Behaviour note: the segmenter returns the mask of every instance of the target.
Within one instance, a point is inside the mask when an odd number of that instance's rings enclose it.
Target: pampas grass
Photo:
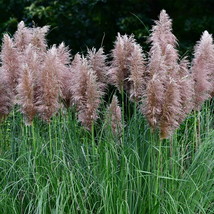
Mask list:
[[[57,112],[60,107],[60,105],[59,100],[62,95],[61,87],[60,74],[60,67],[57,58],[57,49],[56,47],[52,47],[47,53],[46,55],[39,74],[38,77],[38,96],[37,96],[35,105],[39,114],[42,119],[48,122],[50,122],[51,117]]]
[[[108,108],[107,113],[107,118],[110,124],[111,130],[114,135],[118,137],[118,136],[120,137],[122,133],[122,122],[121,109],[119,105],[118,99],[117,98],[115,94],[112,99],[111,103]]]
[[[72,96],[70,90],[70,83],[72,80],[73,75],[72,74],[70,67],[71,60],[71,56],[70,51],[68,47],[66,47],[64,43],[61,43],[57,48],[57,61],[59,69],[59,76],[61,84],[62,98],[66,107],[70,106],[71,104]]]
[[[79,54],[74,58],[75,62],[74,64],[73,62],[73,69],[74,75],[75,77],[71,83],[71,92],[72,90],[74,104],[76,105],[78,113],[78,119],[83,125],[86,129],[91,130],[93,124],[96,120],[98,117],[98,108],[101,101],[100,99],[102,95],[101,84],[97,81],[97,77],[95,73],[90,67],[88,62],[86,58],[82,57],[81,58]]]
[[[209,102],[204,103],[213,90],[213,47],[211,35],[205,32],[195,48],[192,68],[186,57],[180,59],[177,48],[177,40],[172,33],[172,21],[163,9],[150,34],[151,48],[148,55],[132,36],[118,34],[110,59],[104,53],[102,48],[89,50],[86,56],[77,53],[71,62],[70,49],[63,43],[58,46],[54,45],[49,49],[45,37],[49,27],[27,28],[22,21],[13,37],[4,36],[1,54],[0,83],[0,120],[8,116],[7,120],[0,124],[0,213],[73,213],[119,213],[123,214],[156,213],[199,213],[214,214],[213,202],[214,166],[213,156],[214,150],[214,136],[212,122],[212,110]],[[113,98],[110,92],[103,100],[102,94],[108,90],[108,83],[113,85]],[[202,107],[200,113],[190,114],[196,103]],[[32,124],[32,127],[24,126],[21,112],[24,116],[26,125]],[[62,103],[66,103],[67,110],[62,109]],[[147,121],[154,131],[150,133]],[[112,97],[111,104],[107,105],[109,97]],[[139,106],[143,113],[137,112]],[[128,96],[125,101],[124,97],[126,92]],[[118,104],[122,102],[122,110]],[[41,122],[40,118],[49,124]],[[130,114],[126,115],[127,108]]]
[[[172,32],[172,21],[166,11],[162,10],[159,17],[152,28],[151,33],[148,39],[151,45],[148,55],[144,53],[142,48],[136,41],[133,35],[129,36],[118,33],[111,55],[111,60],[104,54],[103,47],[97,50],[94,48],[88,50],[86,57],[76,54],[72,62],[69,48],[62,42],[58,47],[54,45],[49,50],[46,39],[49,28],[48,26],[30,28],[25,26],[24,22],[19,22],[17,30],[12,38],[5,34],[3,40],[1,55],[1,72],[2,76],[0,89],[2,93],[0,97],[1,103],[0,109],[2,115],[7,115],[14,104],[19,104],[21,111],[25,116],[27,124],[30,124],[37,113],[43,120],[50,122],[52,116],[57,113],[62,106],[62,101],[67,108],[75,105],[78,115],[78,119],[86,129],[91,130],[98,117],[99,108],[102,96],[106,90],[109,84],[114,85],[122,96],[122,112],[126,111],[127,100],[124,99],[124,92],[130,100],[134,102],[134,115],[137,116],[137,104],[141,109],[147,119],[152,129],[158,129],[162,138],[167,138],[172,135],[174,130],[182,123],[193,108],[199,109],[203,102],[211,97],[213,92],[214,47],[212,37],[206,30],[203,34],[200,40],[195,47],[194,56],[190,70],[189,63],[186,58],[180,60],[177,48],[177,39]],[[117,103],[113,98],[113,104]],[[125,124],[125,117],[122,119]]]
[[[35,103],[38,98],[36,97],[37,93],[36,89],[38,89],[37,83],[38,84],[36,77],[38,78],[38,76],[37,76],[40,71],[41,65],[40,67],[40,62],[37,54],[34,50],[33,45],[29,44],[24,53],[23,59],[24,63],[22,64],[21,71],[17,88],[17,97],[18,103],[21,107],[21,112],[24,114],[25,118],[25,123],[28,125],[32,124],[33,119],[37,112]]]
[[[153,130],[157,128],[160,120],[160,117],[162,113],[162,108],[164,97],[165,89],[161,78],[158,74],[154,74],[152,78],[148,83],[147,86],[145,103],[144,104],[142,107],[142,111],[146,117],[149,123]]]
[[[122,37],[119,32],[114,45],[114,49],[112,51],[112,56],[113,58],[110,70],[109,70],[108,74],[110,78],[110,83],[116,86],[120,92],[125,89],[128,93],[130,89],[130,83],[128,79],[130,75],[130,68],[129,70],[130,62],[130,57],[132,53],[134,47],[135,41],[133,35],[131,36],[123,35]]]
[[[20,55],[19,55],[17,50],[15,47],[13,39],[7,34],[6,33],[3,37],[3,41],[1,53],[1,65],[2,63],[1,69],[3,73],[5,81],[5,86],[6,84],[9,90],[9,94],[10,92],[12,97],[14,103],[15,103],[16,87],[17,86],[20,73]]]
[[[14,37],[15,45],[18,50],[20,54],[26,49],[29,44],[31,44],[41,53],[45,52],[47,48],[47,45],[46,36],[49,30],[49,26],[40,27],[36,27],[30,28],[26,27],[23,21],[21,21],[18,25],[17,30],[14,35]]]
[[[184,114],[181,115],[184,116],[179,118],[179,123],[183,122],[187,115],[191,113],[191,112],[194,108],[194,95],[195,97],[194,90],[194,83],[193,76],[190,72],[189,65],[189,61],[185,58],[184,58],[180,61],[179,65],[178,78],[178,84],[180,88],[181,102],[182,106],[182,110]]]
[[[169,78],[167,82],[166,87],[164,102],[162,106],[162,112],[160,120],[160,137],[163,139],[165,139],[169,137],[173,132],[173,131],[179,127],[179,119],[182,115],[184,113],[182,110],[180,89],[178,84],[177,83],[173,78]]]
[[[22,53],[30,43],[32,38],[32,29],[26,27],[23,21],[22,21],[18,24],[17,29],[16,33],[15,31],[14,37],[15,45],[19,52],[20,53]]]
[[[7,80],[6,80],[4,75],[4,71],[0,70],[0,76],[1,74],[0,83],[0,122],[9,114],[13,106],[13,98],[11,92],[11,91],[7,86]]]
[[[214,58],[214,46],[212,37],[206,30],[202,35],[200,40],[195,47],[194,54],[193,64],[191,68],[193,75],[195,83],[194,85],[195,95],[195,109],[199,110],[200,109],[203,102],[208,99],[211,98],[211,93],[213,88],[212,83],[213,83],[212,76],[213,78]]]
[[[155,25],[153,25],[151,32],[152,30],[152,32],[149,38],[149,42],[151,42],[154,44],[156,43],[161,46],[160,47],[163,54],[165,53],[167,45],[169,44],[175,47],[177,43],[177,40],[175,36],[172,32],[172,21],[169,16],[164,9],[160,13],[159,20],[157,20],[155,21]]]
[[[130,95],[130,99],[133,101],[138,102],[142,99],[144,91],[145,91],[146,87],[145,76],[146,76],[145,71],[146,67],[145,66],[145,59],[144,61],[145,55],[144,57],[143,51],[140,45],[138,44],[134,44],[133,46],[133,50],[130,57],[129,56],[130,66],[129,64],[130,75],[128,79],[130,83],[130,89],[129,93]]]
[[[89,63],[89,65],[91,68],[95,73],[97,77],[97,81],[99,82],[101,86],[103,91],[106,89],[107,85],[108,79],[107,75],[108,67],[106,64],[107,57],[104,53],[104,52],[103,48],[98,49],[98,51],[97,52],[95,48],[90,49],[92,50],[88,50],[87,58]]]

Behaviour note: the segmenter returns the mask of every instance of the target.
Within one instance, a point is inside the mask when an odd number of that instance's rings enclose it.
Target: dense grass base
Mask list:
[[[140,114],[126,122],[125,133],[124,137],[118,138],[114,137],[105,122],[102,127],[95,127],[95,137],[79,126],[72,113],[56,115],[49,125],[36,119],[32,127],[26,127],[23,123],[23,118],[18,112],[12,113],[6,121],[1,124],[0,139],[0,214],[39,213],[46,214],[50,213],[57,214],[93,213],[123,214],[174,213],[193,214],[197,213],[210,214],[214,213],[214,131],[210,124],[210,111],[205,106],[202,112],[193,114],[189,117],[171,139],[160,141],[157,133],[151,133],[147,123]]]

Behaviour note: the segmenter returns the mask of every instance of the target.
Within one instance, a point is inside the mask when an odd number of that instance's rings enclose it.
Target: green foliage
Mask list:
[[[210,214],[214,212],[213,200],[214,196],[213,188],[214,182],[214,133],[210,126],[210,105],[207,103],[199,114],[192,114],[170,140],[159,141],[157,133],[151,133],[141,114],[137,114],[126,122],[124,143],[113,136],[108,126],[107,121],[103,121],[102,125],[96,128],[95,138],[79,125],[72,110],[66,114],[62,112],[53,118],[49,125],[35,119],[32,127],[24,126],[23,118],[18,112],[12,113],[6,121],[1,124],[0,135],[0,213],[33,213],[42,214],[55,213],[59,214],[68,213],[119,213],[123,214],[154,213],[179,213],[188,214],[199,213]],[[197,130],[199,126],[198,119],[200,117],[200,135]]]

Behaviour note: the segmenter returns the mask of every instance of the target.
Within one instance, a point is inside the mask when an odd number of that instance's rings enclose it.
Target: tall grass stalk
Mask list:
[[[212,214],[214,210],[213,204],[214,192],[213,188],[214,182],[214,134],[213,127],[207,128],[207,124],[211,124],[211,118],[205,114],[211,114],[210,110],[204,106],[201,112],[201,141],[196,151],[195,146],[196,130],[192,122],[197,121],[197,116],[194,112],[183,124],[170,140],[158,141],[158,133],[149,131],[147,123],[138,111],[136,116],[125,122],[123,147],[118,143],[118,139],[111,133],[111,129],[106,120],[101,128],[94,126],[95,132],[91,135],[83,129],[75,118],[72,110],[55,116],[49,125],[42,122],[36,118],[32,127],[22,127],[22,116],[17,112],[15,118],[12,113],[5,122],[1,124],[0,155],[0,213],[30,213],[44,214],[53,213],[61,214],[90,213],[119,213],[123,214],[172,213],[190,214],[197,213]],[[10,149],[13,143],[17,149]]]
[[[124,92],[125,93],[123,85],[121,87],[122,104],[122,145],[124,143],[125,131],[125,97],[124,94],[125,96]]]

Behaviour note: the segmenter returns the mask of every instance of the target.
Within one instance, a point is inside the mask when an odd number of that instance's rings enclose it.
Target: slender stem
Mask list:
[[[122,143],[124,143],[124,139],[125,129],[124,131],[125,123],[125,110],[124,95],[124,90],[123,85],[121,89],[122,99]]]
[[[91,130],[92,136],[91,134],[92,138],[92,145],[96,144],[95,143],[95,139],[94,128],[94,122],[92,122]]]
[[[196,148],[198,149],[200,143],[201,137],[201,130],[200,132],[201,128],[200,115],[200,111],[197,116],[197,122],[198,126],[197,127],[198,131],[197,129],[197,134],[198,142],[197,140],[198,143]]]
[[[50,122],[48,125],[49,129],[48,127],[49,135],[49,141],[50,149],[50,153],[51,161],[53,156],[53,152],[52,148],[53,150],[52,145],[53,147],[52,142],[52,136]]]
[[[194,114],[194,143],[193,144],[195,148],[192,149],[196,150],[198,143],[198,135],[197,131],[198,133],[197,126],[197,112],[195,109]]]
[[[134,121],[136,121],[137,117],[137,102],[135,100],[134,105]]]
[[[159,152],[158,155],[158,160],[157,171],[156,186],[155,190],[156,198],[156,203],[155,203],[157,206],[158,201],[157,197],[158,195],[160,199],[159,191],[160,189],[160,183],[159,179],[161,170],[161,166],[162,150],[162,140],[159,140],[159,144],[158,151]]]
[[[148,171],[150,174],[152,171],[152,167],[150,166],[153,166],[152,159],[151,161],[151,156],[153,145],[155,141],[154,140],[154,134],[151,128],[150,130],[150,141],[151,141],[149,145],[148,146]],[[149,213],[151,213],[151,201],[153,201],[152,198],[152,193],[151,180],[151,176],[148,176],[148,184],[149,200],[148,199],[149,207]]]
[[[15,122],[15,117],[14,108],[12,112],[13,114],[11,115],[13,115],[12,130],[13,135],[12,136],[11,153],[12,151],[12,159],[15,160],[15,140],[14,136],[15,132],[15,128],[14,127],[16,123]]]
[[[95,141],[95,133],[94,126],[94,122],[92,122],[91,129],[92,145],[93,156],[94,156],[96,152]]]
[[[33,121],[31,127],[33,128],[31,129],[32,133],[33,147],[35,153],[36,150],[36,145],[35,132],[34,127],[34,123]]]

